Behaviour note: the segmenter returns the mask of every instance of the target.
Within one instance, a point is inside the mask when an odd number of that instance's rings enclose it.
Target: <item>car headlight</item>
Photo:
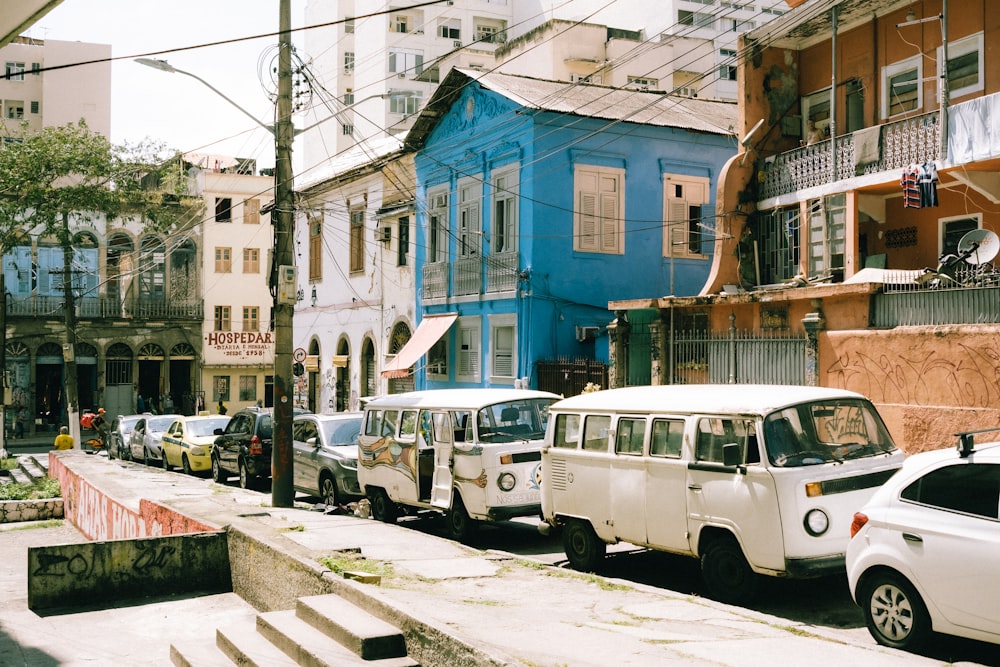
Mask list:
[[[343,469],[350,470],[357,470],[357,459],[341,459],[340,464]]]
[[[828,515],[823,511],[819,509],[813,509],[806,513],[804,520],[804,527],[807,533],[812,536],[820,536],[827,532],[829,528],[830,522]]]
[[[500,489],[505,492],[510,492],[516,487],[516,478],[514,474],[510,472],[502,472],[497,479],[497,484]]]
[[[203,446],[196,446],[190,446],[190,454],[193,456],[203,456],[207,454],[207,449]]]

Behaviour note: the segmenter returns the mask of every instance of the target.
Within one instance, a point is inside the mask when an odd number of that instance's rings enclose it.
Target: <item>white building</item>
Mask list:
[[[111,45],[17,37],[0,49],[0,58],[4,65],[4,76],[0,78],[0,103],[2,110],[2,122],[8,134],[20,132],[21,123],[27,123],[29,132],[36,132],[45,127],[56,127],[84,120],[91,130],[106,137],[111,136]],[[61,68],[65,64],[98,61],[91,64]]]

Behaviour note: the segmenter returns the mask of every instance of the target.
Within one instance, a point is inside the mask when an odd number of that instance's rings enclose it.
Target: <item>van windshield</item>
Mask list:
[[[768,458],[772,465],[783,467],[814,465],[882,455],[896,450],[896,448],[881,418],[871,403],[861,399],[839,399],[808,403],[792,406],[768,415],[764,422],[764,439]]]
[[[543,398],[535,398],[497,403],[480,409],[476,416],[476,426],[480,442],[512,442],[524,440],[536,440],[544,437],[549,415],[549,407],[557,399]]]

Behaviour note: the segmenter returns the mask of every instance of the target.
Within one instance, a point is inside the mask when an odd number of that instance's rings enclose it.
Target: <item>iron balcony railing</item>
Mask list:
[[[888,272],[884,277],[882,292],[874,296],[872,326],[879,328],[890,328],[898,326],[916,326],[1000,323],[1000,273],[990,265],[972,266],[955,273],[954,278],[935,278],[933,274],[911,271]]]
[[[492,255],[464,257],[454,262],[438,262],[424,265],[422,273],[423,299],[446,298],[450,295],[455,296],[463,296],[512,291],[516,289],[519,276],[520,254],[515,252]],[[483,267],[485,263],[486,282],[483,286]],[[451,290],[449,293],[449,276],[451,280]]]
[[[77,319],[97,319],[186,320],[204,320],[204,304],[201,300],[173,302],[155,301],[123,302],[117,299],[105,297],[82,297],[74,300]],[[60,319],[65,316],[64,301],[63,297],[32,295],[24,297],[20,296],[8,295],[6,312],[8,317],[26,317],[46,319]]]
[[[827,140],[768,157],[758,162],[758,173],[763,173],[758,199],[763,200],[859,176],[902,169],[912,164],[920,164],[939,157],[941,142],[939,112],[935,111],[910,118],[880,125],[876,136],[870,133],[876,128],[869,128],[869,144],[862,147],[860,137],[864,131],[836,137],[836,177],[834,173],[832,142]]]

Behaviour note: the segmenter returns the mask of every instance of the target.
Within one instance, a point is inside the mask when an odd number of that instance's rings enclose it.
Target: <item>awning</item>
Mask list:
[[[380,374],[384,377],[395,378],[408,376],[410,368],[443,336],[458,317],[457,313],[425,316],[410,339],[390,362],[385,367]]]

